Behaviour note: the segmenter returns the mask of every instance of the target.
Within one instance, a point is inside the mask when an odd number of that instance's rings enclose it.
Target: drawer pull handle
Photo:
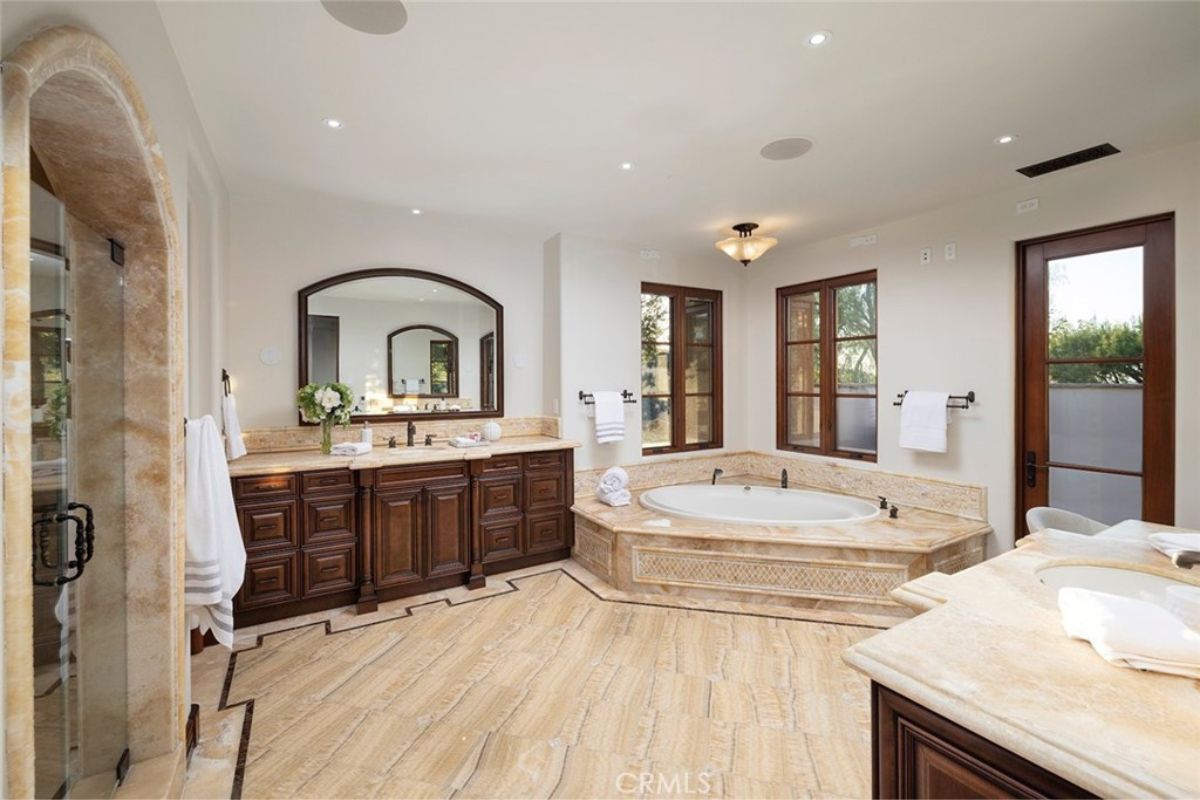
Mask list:
[[[319,483],[321,485],[329,485],[337,482],[339,478],[333,477],[320,478]]]
[[[278,576],[271,576],[269,577],[263,577],[258,580],[259,585],[264,586],[273,584],[278,581]]]
[[[340,566],[336,565],[331,565],[320,568],[320,574],[328,574],[334,572],[340,571]]]
[[[262,531],[270,531],[275,530],[278,526],[278,524],[274,522],[268,523],[261,523],[255,526],[257,530]]]
[[[336,523],[340,521],[340,516],[336,515],[324,515],[319,518],[319,521],[324,524],[331,523]]]

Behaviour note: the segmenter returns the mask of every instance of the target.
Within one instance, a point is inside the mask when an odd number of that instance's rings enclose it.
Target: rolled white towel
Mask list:
[[[630,505],[631,501],[631,494],[629,490],[621,489],[613,492],[602,494],[598,493],[598,497],[600,501],[610,506],[617,507]]]
[[[604,473],[600,479],[597,490],[598,495],[619,491],[628,487],[629,481],[628,473],[622,468],[618,466],[610,468]]]
[[[1098,654],[1115,666],[1146,670],[1200,679],[1200,633],[1189,628],[1178,618],[1162,607],[1146,601],[1073,587],[1058,590],[1058,603],[1065,631],[1072,638],[1088,640]]]

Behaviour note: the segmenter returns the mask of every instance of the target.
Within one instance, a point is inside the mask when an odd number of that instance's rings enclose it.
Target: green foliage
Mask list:
[[[314,423],[328,420],[341,425],[349,424],[354,401],[351,389],[345,383],[335,382],[326,384],[309,383],[297,392],[297,404],[303,418],[307,422]]]
[[[669,298],[663,295],[641,294],[641,337],[644,362],[652,362],[656,360],[657,349],[654,343],[666,339],[669,325],[670,309]]]
[[[44,419],[48,426],[50,435],[55,439],[61,440],[63,438],[65,422],[69,416],[69,382],[64,382],[56,386],[48,399]]]
[[[1049,334],[1049,354],[1052,359],[1060,360],[1098,358],[1120,358],[1141,359],[1144,352],[1142,321],[1140,317],[1129,322],[1117,323],[1092,319],[1076,322],[1060,319],[1053,322]],[[1126,384],[1143,382],[1143,364],[1139,361],[1132,363],[1059,364],[1051,366],[1053,382],[1057,384]]]

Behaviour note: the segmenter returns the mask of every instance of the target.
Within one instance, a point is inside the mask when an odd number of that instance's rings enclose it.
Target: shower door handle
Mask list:
[[[1050,466],[1043,464],[1037,464],[1036,451],[1027,451],[1025,455],[1024,467],[1025,477],[1025,485],[1030,488],[1035,488],[1037,485],[1037,470],[1048,470]]]
[[[76,502],[72,502],[67,505],[68,510],[73,511],[82,509],[84,513],[85,554],[81,562],[86,564],[92,559],[94,552],[95,530],[93,509],[87,504]]]
[[[78,579],[83,573],[85,565],[91,556],[92,541],[89,537],[86,522],[77,515],[61,512],[51,517],[38,519],[34,524],[34,573],[33,582],[38,585],[47,586],[60,586]],[[68,523],[72,526],[75,558],[66,563],[68,574],[61,575],[52,581],[39,580],[36,576],[37,561],[47,568],[57,567],[55,563],[48,562],[46,552],[49,542],[49,531],[44,529],[52,522],[60,524]]]

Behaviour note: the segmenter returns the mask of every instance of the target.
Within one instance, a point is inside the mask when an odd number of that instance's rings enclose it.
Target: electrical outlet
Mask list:
[[[639,254],[642,259],[647,260],[660,260],[660,251],[653,249],[642,249]]]
[[[944,246],[944,261],[952,261],[956,259],[956,242],[947,242]]]
[[[927,265],[931,264],[932,258],[932,249],[927,247],[921,250],[919,256],[919,263],[922,265]]]
[[[877,234],[870,234],[866,235],[854,237],[850,239],[850,245],[852,248],[862,246],[873,245],[877,243],[878,239]]]
[[[1022,214],[1037,211],[1039,207],[1039,198],[1036,197],[1020,201],[1016,205],[1016,214]]]

